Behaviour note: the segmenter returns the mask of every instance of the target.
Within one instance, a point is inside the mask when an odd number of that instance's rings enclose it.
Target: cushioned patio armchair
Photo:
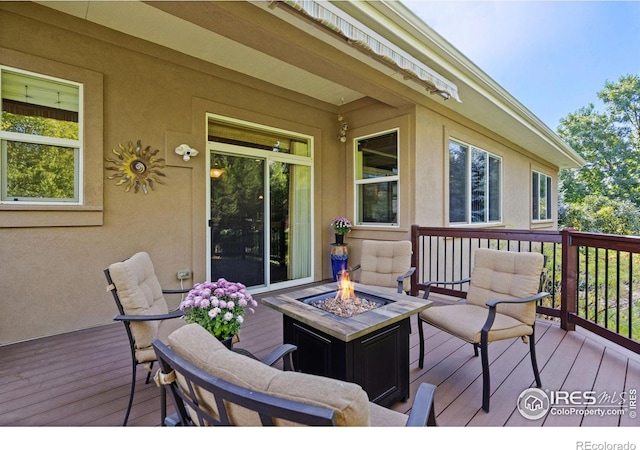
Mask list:
[[[409,416],[369,402],[367,394],[359,385],[330,378],[296,372],[284,372],[239,354],[231,352],[197,324],[189,324],[169,335],[170,348],[158,340],[154,340],[153,345],[157,354],[160,367],[156,376],[157,383],[169,392],[177,411],[177,419],[168,418],[176,425],[294,426],[299,425],[385,426],[415,426],[436,425],[433,401],[435,386],[424,384],[420,386]]]
[[[360,263],[350,270],[359,283],[367,285],[373,285],[392,292],[402,293],[410,291],[410,277],[415,271],[415,267],[411,267],[412,245],[410,241],[392,241],[362,240],[362,254]]]
[[[417,315],[420,340],[419,368],[424,368],[424,335],[423,326],[425,322],[474,345],[475,356],[481,355],[483,382],[483,394],[482,407],[484,411],[489,412],[490,384],[490,375],[488,353],[488,344],[494,341],[520,337],[526,343],[528,339],[531,360],[537,387],[542,387],[537,364],[535,350],[535,335],[536,305],[539,300],[550,294],[540,291],[541,281],[545,259],[541,253],[501,251],[490,249],[477,249],[474,254],[473,270],[470,278],[451,282],[432,281],[425,283],[426,288],[423,297],[428,299],[431,285],[470,283],[465,301],[450,305],[431,307]]]
[[[178,310],[170,312],[163,294],[177,294],[188,292],[188,289],[182,290],[162,290],[151,260],[147,252],[139,252],[124,261],[111,264],[104,272],[108,284],[107,288],[113,295],[119,314],[114,317],[114,321],[119,321],[124,324],[129,341],[132,361],[132,377],[128,407],[126,411],[123,426],[127,424],[133,401],[135,390],[137,365],[142,364],[148,372],[146,382],[148,383],[156,356],[151,343],[153,339],[158,338],[165,341],[170,333],[186,323],[182,318],[183,313]]]

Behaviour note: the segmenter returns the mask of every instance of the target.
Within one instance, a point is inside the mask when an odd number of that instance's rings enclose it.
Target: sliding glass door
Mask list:
[[[274,146],[266,150],[243,142],[231,143],[222,141],[227,130],[216,127],[218,137],[210,133],[209,154],[210,178],[210,278],[214,280],[221,277],[242,283],[257,290],[299,284],[310,281],[312,277],[311,214],[312,210],[311,179],[312,169],[309,158],[280,151],[283,140],[274,140]]]

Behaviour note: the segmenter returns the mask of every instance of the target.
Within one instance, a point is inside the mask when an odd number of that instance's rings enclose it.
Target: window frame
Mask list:
[[[0,229],[7,228],[78,227],[87,226],[102,226],[104,222],[104,197],[105,193],[104,158],[106,144],[104,130],[105,105],[104,92],[104,74],[87,68],[69,64],[48,58],[0,47],[0,60],[5,66],[56,78],[82,83],[84,88],[82,105],[83,109],[83,159],[81,168],[82,172],[82,204],[63,204],[12,202],[0,204]]]
[[[0,65],[0,91],[2,86],[3,73],[12,73],[46,81],[50,81],[76,87],[78,91],[78,139],[61,138],[43,135],[27,134],[11,131],[0,130],[0,205],[7,204],[50,205],[83,205],[83,179],[84,153],[83,149],[84,135],[84,84],[79,82],[43,74],[5,65]],[[12,197],[7,194],[7,173],[8,167],[5,162],[7,158],[7,141],[57,147],[70,148],[74,149],[74,197],[69,199],[25,197]],[[0,121],[3,113],[2,98],[0,94]]]
[[[531,185],[532,189],[531,206],[532,222],[545,222],[553,220],[552,195],[553,179],[551,176],[538,170],[532,170],[532,178]],[[546,217],[540,217],[541,206],[541,191],[542,185],[540,182],[543,176],[546,180],[545,184],[546,194]],[[537,215],[536,212],[536,204],[537,206]]]
[[[401,155],[400,148],[401,136],[399,127],[395,127],[364,135],[353,138],[353,170],[354,190],[353,194],[354,198],[354,226],[399,228],[400,224],[400,205],[401,187],[400,183],[401,167]],[[395,133],[396,137],[396,159],[397,173],[390,175],[378,176],[370,178],[359,177],[359,173],[363,173],[363,168],[359,160],[358,143],[363,140],[387,135]],[[360,200],[359,190],[361,186],[377,184],[383,184],[386,183],[395,183],[395,191],[392,186],[391,191],[395,193],[395,211],[390,211],[395,213],[395,222],[369,222],[365,221],[361,214],[363,210]]]
[[[469,226],[498,225],[502,223],[503,219],[504,173],[504,164],[503,157],[458,139],[449,138],[447,147],[448,175],[448,192],[447,221],[450,226]],[[485,203],[484,208],[485,221],[473,221],[473,182],[472,177],[473,173],[472,168],[474,151],[484,153],[486,162],[485,166],[485,181],[484,192],[488,197],[492,194],[493,187],[490,182],[491,159],[495,160],[499,162],[499,176],[498,199],[493,200],[489,197]],[[452,186],[451,181],[451,169],[450,160],[452,143],[467,149],[468,154],[465,163],[465,191],[464,207],[465,221],[459,221],[453,222],[451,215]],[[490,220],[491,212],[491,207],[497,203],[499,219],[495,220]]]

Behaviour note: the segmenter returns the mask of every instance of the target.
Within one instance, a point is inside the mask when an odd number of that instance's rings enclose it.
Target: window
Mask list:
[[[19,202],[40,203],[44,202],[81,203],[82,131],[82,120],[80,108],[83,88],[80,84],[0,66],[0,90],[1,94],[0,125],[0,174],[1,188],[0,201],[5,202]]]
[[[398,185],[399,181],[398,146],[398,130],[377,135],[356,139],[355,165],[356,217],[356,224],[376,224],[398,226]]]
[[[552,220],[551,201],[551,194],[552,190],[551,185],[551,177],[548,176],[539,172],[533,171],[532,178],[532,217],[534,221],[539,220]]]
[[[450,141],[449,146],[449,222],[460,224],[477,224],[501,221],[501,173],[502,159],[483,150],[454,141]]]

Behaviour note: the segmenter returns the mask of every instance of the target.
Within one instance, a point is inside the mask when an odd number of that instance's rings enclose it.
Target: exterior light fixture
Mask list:
[[[348,125],[341,114],[338,115],[338,121],[341,123],[338,135],[338,140],[343,143],[347,142],[347,138],[346,134],[348,129]]]
[[[195,157],[199,152],[195,149],[186,144],[181,144],[175,149],[175,153],[181,156],[183,156],[183,160],[186,162],[190,160],[191,157]]]

